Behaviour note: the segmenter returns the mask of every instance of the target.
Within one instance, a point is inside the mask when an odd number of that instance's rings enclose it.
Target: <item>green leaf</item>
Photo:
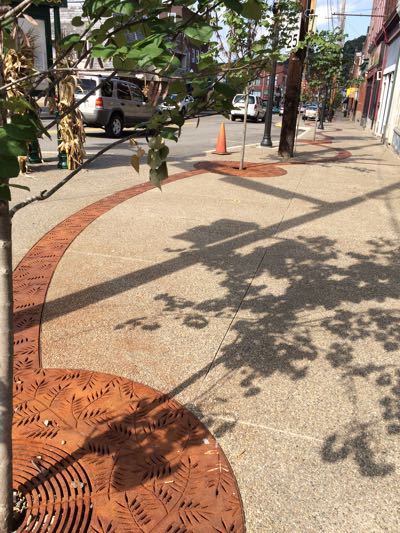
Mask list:
[[[170,84],[168,88],[169,92],[169,94],[185,94],[187,93],[186,84],[181,80],[175,80],[170,83]]]
[[[114,12],[117,13],[124,15],[133,16],[137,8],[136,3],[137,2],[133,2],[130,0],[122,0],[119,5],[115,6],[114,8]]]
[[[169,112],[172,120],[174,124],[175,124],[178,126],[183,126],[183,125],[185,122],[185,120],[182,114],[176,109],[177,110],[170,110]]]
[[[11,201],[11,195],[9,186],[3,183],[0,183],[0,199],[2,200]]]
[[[80,35],[76,33],[72,34],[71,34],[63,38],[60,42],[60,47],[65,48],[67,48],[76,44],[79,42],[80,42]]]
[[[151,169],[150,172],[150,182],[152,183],[161,190],[161,182],[167,178],[168,178],[168,172],[167,165],[164,161],[161,166],[155,169]]]
[[[214,89],[218,92],[229,98],[233,98],[234,97],[236,93],[236,89],[232,87],[228,84],[226,83],[216,82],[214,85]]]
[[[17,157],[5,156],[1,158],[0,173],[0,178],[11,178],[16,177],[20,174],[20,169]]]
[[[116,45],[110,44],[106,46],[102,45],[96,45],[92,47],[91,52],[92,57],[97,58],[108,58],[112,57],[115,53],[117,49]]]
[[[161,159],[165,161],[167,158],[169,153],[169,149],[168,146],[164,145],[159,151],[159,155]]]
[[[234,11],[239,14],[241,14],[243,9],[243,7],[239,0],[224,0],[224,5],[225,3],[226,7]]]
[[[118,57],[113,57],[113,62],[114,68],[120,70],[131,71],[135,69],[137,65],[137,62],[131,59],[122,59]]]
[[[262,4],[257,0],[247,0],[243,6],[241,14],[244,17],[248,19],[255,20],[257,21],[260,20],[263,12]]]
[[[184,29],[184,32],[188,37],[197,41],[208,42],[211,38],[213,34],[214,30],[210,25],[206,24],[201,24],[197,23]]]
[[[160,167],[163,162],[163,159],[161,158],[158,150],[149,150],[147,160],[147,164],[149,165],[151,169],[156,169]]]
[[[10,138],[7,134],[4,128],[0,128],[0,156],[13,156],[15,157],[25,155],[27,154],[27,147],[26,143]]]
[[[76,16],[72,18],[71,22],[72,26],[78,27],[83,25],[84,23],[84,22],[81,17],[77,16]]]
[[[165,127],[160,131],[160,136],[165,139],[174,140],[172,141],[178,142],[178,140],[179,128],[169,127]]]
[[[22,141],[31,141],[37,139],[37,131],[32,125],[10,124],[4,125],[4,129],[7,135],[12,138]]]

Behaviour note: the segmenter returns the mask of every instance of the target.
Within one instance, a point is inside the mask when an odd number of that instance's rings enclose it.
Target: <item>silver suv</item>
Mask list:
[[[141,91],[140,87],[130,82],[112,78],[106,82],[99,88],[84,102],[79,107],[83,115],[84,122],[86,125],[105,128],[106,134],[110,137],[120,137],[124,127],[129,127],[139,123],[144,122],[150,119],[156,111],[155,107],[149,104]],[[75,99],[78,101],[91,90],[101,83],[102,76],[80,75],[78,82],[78,86],[75,93]]]

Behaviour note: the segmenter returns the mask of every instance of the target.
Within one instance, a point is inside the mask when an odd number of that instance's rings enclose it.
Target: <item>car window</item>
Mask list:
[[[117,95],[118,99],[127,100],[131,100],[131,96],[129,86],[128,84],[120,82],[118,82],[117,87]]]
[[[112,81],[107,81],[102,87],[101,89],[101,93],[103,97],[112,97],[113,95],[113,83]]]
[[[139,88],[132,86],[130,86],[132,97],[134,99],[143,101],[143,95]]]
[[[236,95],[234,99],[234,103],[245,103],[246,98],[245,95]],[[249,104],[254,104],[255,102],[255,97],[251,95],[249,95]]]
[[[95,88],[97,84],[95,80],[91,79],[79,79],[78,81],[77,88],[77,92],[82,92],[83,94],[87,94],[87,93]]]

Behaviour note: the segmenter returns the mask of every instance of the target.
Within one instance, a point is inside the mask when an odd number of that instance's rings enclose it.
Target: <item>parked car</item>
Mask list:
[[[264,111],[264,121],[266,116],[268,105],[268,100],[261,100]],[[275,104],[272,109],[272,114],[278,114],[279,112],[279,106],[278,108]]]
[[[316,104],[310,104],[305,106],[305,110],[302,117],[304,121],[309,120],[317,120],[318,116],[318,105]]]
[[[249,95],[248,100],[248,106],[247,117],[257,122],[259,120],[264,120],[266,110],[260,97],[253,95]],[[243,121],[244,119],[244,115],[246,96],[245,94],[236,94],[232,102],[233,106],[230,116],[231,120],[234,121],[238,118]]]
[[[121,80],[117,78],[113,78],[107,81],[90,96],[86,101],[79,105],[85,125],[105,128],[106,134],[110,137],[120,137],[124,127],[129,127],[142,122],[149,120],[155,112],[155,107],[148,103],[139,86],[133,83]],[[91,90],[101,83],[102,76],[98,75],[83,75],[79,78],[77,88],[75,94],[75,99],[77,102]]]
[[[190,105],[194,103],[194,98],[190,95],[186,95],[183,99],[178,102],[174,102],[177,100],[177,94],[168,95],[167,99],[158,106],[161,111],[166,110],[172,110],[177,108],[182,115],[186,115],[189,109]]]

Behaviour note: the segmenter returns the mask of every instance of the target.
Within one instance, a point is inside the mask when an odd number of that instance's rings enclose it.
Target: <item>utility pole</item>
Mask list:
[[[282,120],[282,125],[279,148],[279,155],[286,159],[293,157],[296,129],[298,107],[300,98],[302,77],[303,66],[306,55],[306,49],[302,48],[290,54],[287,78],[284,112]],[[301,0],[301,15],[299,40],[303,41],[307,33],[309,24],[312,4],[315,4],[315,0]]]
[[[340,30],[342,34],[343,35],[344,35],[345,23],[346,17],[345,13],[346,9],[346,0],[342,0],[341,5],[340,15],[339,24]]]
[[[339,27],[341,34],[341,38],[342,50],[344,46],[344,35],[346,16],[345,9],[346,11],[346,0],[341,0],[341,9],[339,15]],[[336,99],[337,89],[337,81],[336,77],[335,77],[330,97],[329,107],[333,110],[334,103]]]
[[[273,59],[271,65],[268,88],[268,96],[265,120],[264,134],[260,145],[266,147],[272,147],[273,145],[271,138],[272,119],[274,102],[275,90],[275,83],[277,63],[276,59]],[[274,52],[278,42],[279,28],[277,18],[278,6],[278,2],[275,0],[272,8],[273,12],[272,44],[273,53]]]

